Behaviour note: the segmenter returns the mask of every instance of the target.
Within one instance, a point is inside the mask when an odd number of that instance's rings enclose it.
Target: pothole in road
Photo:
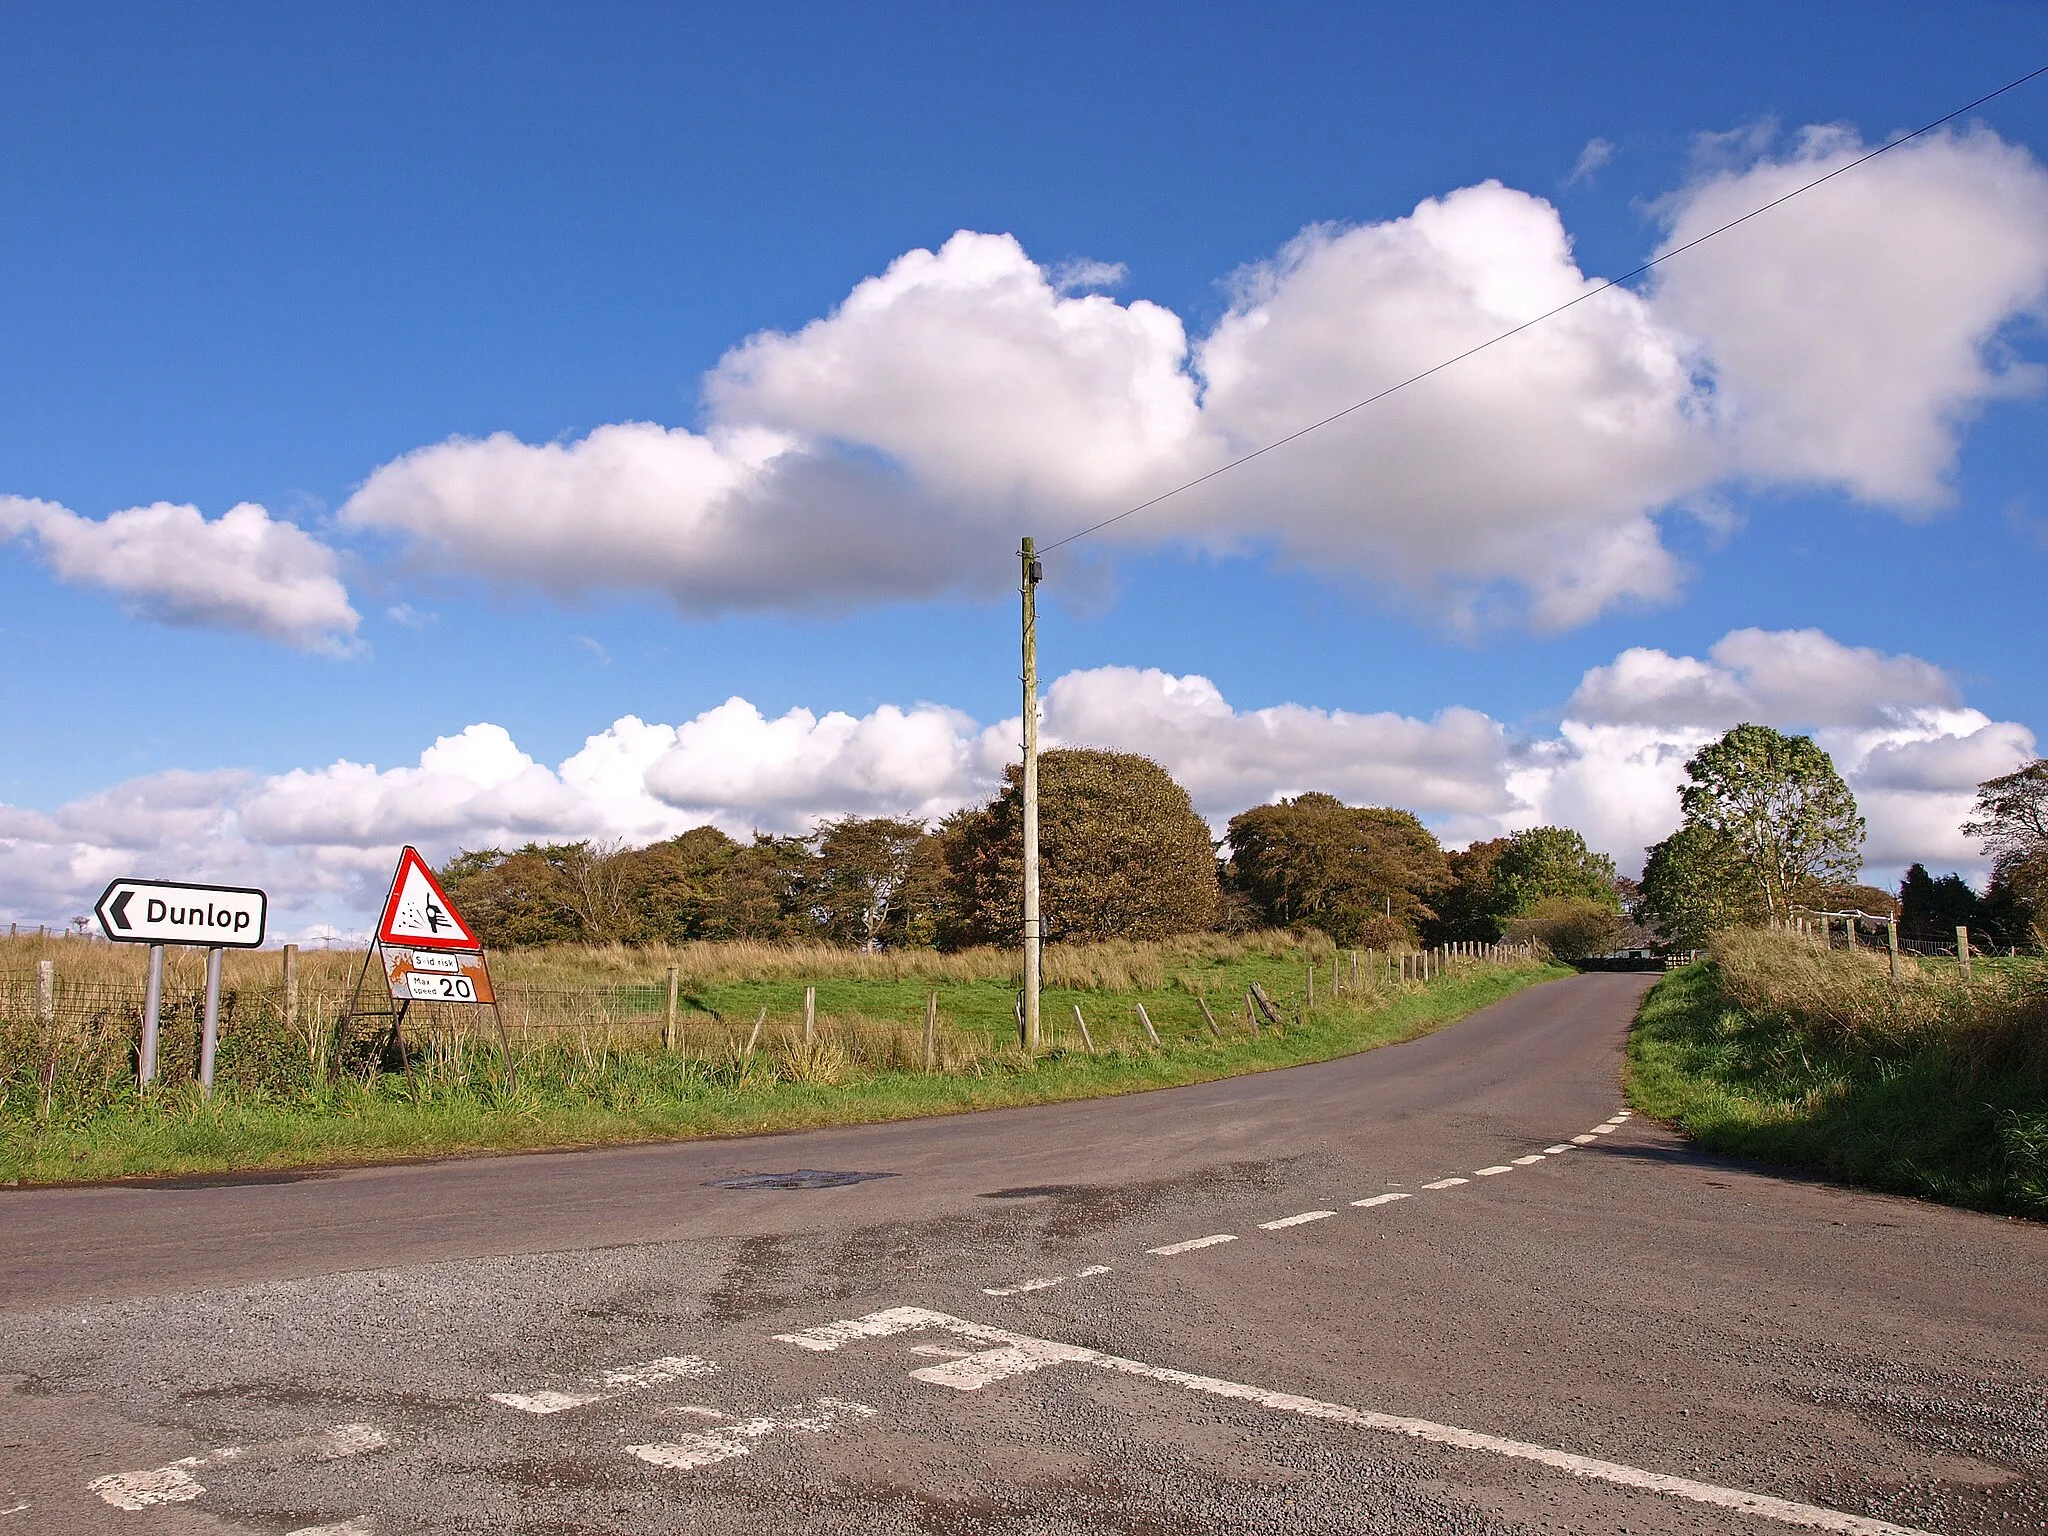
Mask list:
[[[800,1169],[792,1172],[746,1174],[707,1182],[706,1187],[733,1189],[764,1189],[805,1190],[839,1187],[874,1180],[896,1177],[894,1173]]]

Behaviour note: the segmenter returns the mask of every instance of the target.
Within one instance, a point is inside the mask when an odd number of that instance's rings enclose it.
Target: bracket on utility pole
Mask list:
[[[1038,753],[1038,712],[1035,589],[1043,574],[1032,538],[1022,539],[1021,566],[1023,694],[1022,723],[1022,849],[1024,985],[1023,994],[1022,1046],[1034,1054],[1040,1049],[1041,929],[1039,902]]]

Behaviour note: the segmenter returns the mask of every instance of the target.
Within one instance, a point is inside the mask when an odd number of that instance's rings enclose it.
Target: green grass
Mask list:
[[[1719,967],[1705,962],[1668,975],[1647,995],[1630,1039],[1628,1096],[1638,1110],[1677,1126],[1709,1149],[1886,1190],[1974,1208],[2048,1217],[2048,1093],[2037,1070],[1970,1061],[1940,1031],[1898,1032],[1881,1041],[1852,1031],[1829,1038],[1785,1015],[1738,1007],[1727,996]]]
[[[1558,966],[1535,965],[1462,968],[1432,982],[1320,1003],[1305,1020],[1251,1037],[1220,997],[1211,1003],[1226,1033],[1219,1043],[1202,1033],[1194,998],[1181,981],[1153,995],[1079,993],[1101,1054],[1085,1055],[1072,1028],[1035,1061],[1012,1047],[975,1059],[969,1069],[937,1074],[865,1066],[845,1054],[806,1061],[785,1038],[780,1054],[741,1060],[729,1048],[710,1056],[557,1044],[522,1055],[517,1089],[509,1090],[484,1047],[365,1083],[344,1079],[280,1095],[224,1089],[207,1102],[186,1086],[35,1116],[12,1112],[0,1126],[0,1183],[55,1183],[143,1175],[274,1169],[740,1134],[859,1123],[1140,1092],[1324,1060],[1423,1035],[1530,985],[1570,973]],[[925,986],[907,983],[901,998],[868,989],[899,983],[820,983],[820,1011],[893,1018],[921,1015]],[[992,982],[940,987],[943,1010],[969,1028],[1006,1029],[1014,993]],[[764,1005],[787,1018],[788,986],[732,982],[698,992],[699,1006],[745,1020]],[[1164,1041],[1158,1050],[1141,1043],[1131,1004],[1145,1000]],[[1048,995],[1048,1023],[1068,999]]]

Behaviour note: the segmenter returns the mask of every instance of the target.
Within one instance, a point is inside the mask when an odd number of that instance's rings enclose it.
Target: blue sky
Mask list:
[[[889,770],[838,762],[799,790],[703,789],[701,767],[649,780],[678,821],[777,824],[842,809],[927,809],[987,782],[985,731],[1015,713],[1014,599],[998,583],[1017,533],[1054,537],[1203,458],[1159,453],[1083,495],[990,494],[973,513],[972,431],[942,448],[952,478],[840,423],[870,420],[890,373],[859,374],[849,401],[755,380],[713,409],[705,380],[750,335],[802,331],[900,258],[967,230],[1006,236],[1047,273],[1079,261],[1121,265],[1107,300],[1161,306],[1199,344],[1248,302],[1231,279],[1315,226],[1375,227],[1489,179],[1554,208],[1579,272],[1611,276],[1652,254],[1707,179],[1797,161],[1800,128],[1841,124],[1877,144],[2048,60],[2048,9],[2036,4],[1822,10],[1723,4],[1550,13],[1509,6],[1333,7],[531,7],[10,6],[0,18],[0,497],[35,498],[88,521],[164,501],[215,519],[244,501],[306,531],[360,620],[321,648],[87,563],[65,568],[47,531],[0,543],[3,745],[0,749],[0,910],[40,920],[112,874],[318,865],[296,909],[343,926],[397,841],[443,853],[495,834],[650,834],[673,823],[570,806],[407,814],[399,782],[339,833],[262,820],[240,799],[274,775],[413,766],[436,739],[488,722],[550,772],[623,715],[676,726],[741,695],[766,718],[933,703],[959,713],[956,775],[869,794]],[[1533,621],[1511,549],[1451,573],[1483,597],[1464,607],[1428,569],[1426,528],[1380,550],[1367,457],[1358,502],[1247,474],[1183,521],[1147,515],[1054,571],[1042,666],[1047,678],[1125,667],[1209,679],[1236,714],[1282,706],[1429,722],[1458,707],[1494,723],[1499,794],[1425,787],[1422,768],[1359,777],[1360,737],[1218,769],[1178,725],[1157,747],[1213,814],[1323,778],[1359,798],[1409,798],[1452,838],[1587,802],[1530,790],[1585,675],[1638,648],[1699,660],[1732,631],[1820,631],[1837,649],[1766,685],[1764,662],[1700,661],[1785,726],[1977,742],[1922,788],[1955,799],[1961,763],[2022,758],[2048,721],[2039,594],[2048,545],[2044,395],[2020,369],[2045,358],[2037,297],[1983,308],[1986,387],[1922,409],[1950,446],[1891,473],[1951,487],[1931,506],[1787,444],[1812,414],[1717,471],[1643,470],[1667,573],[1619,579],[1613,599]],[[740,419],[832,440],[847,522],[873,525],[878,563],[928,556],[921,515],[969,545],[904,583],[793,570],[778,600],[775,547],[747,550],[746,612],[710,614],[692,576],[563,575],[559,555],[477,552],[494,534],[403,485],[377,516],[341,514],[380,467],[455,436],[569,444],[622,421],[714,432]],[[2048,154],[2048,79],[1984,107],[1974,122],[2022,160]],[[1881,199],[1803,281],[1915,229],[1922,213]],[[1933,860],[1968,864],[1929,801],[1872,851],[1887,866],[1919,835]],[[1464,560],[1520,514],[1444,525],[1446,559]],[[1906,304],[1970,281],[1934,260],[1902,269]],[[1225,423],[1234,442],[1309,396],[1283,390]],[[1719,721],[1711,712],[1666,724],[1672,751]],[[93,800],[127,785],[140,832]],[[163,790],[163,774],[214,774],[210,789]],[[1618,510],[1568,558],[1632,526]],[[1639,847],[1643,815],[1595,833]],[[527,515],[517,495],[482,514],[506,526]]]

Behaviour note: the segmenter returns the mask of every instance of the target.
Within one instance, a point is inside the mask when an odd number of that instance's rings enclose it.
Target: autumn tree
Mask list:
[[[1047,942],[1113,939],[1152,939],[1209,928],[1218,913],[1217,877],[1210,835],[1186,793],[1157,763],[1140,755],[1063,747],[1039,758],[1041,886],[1041,918]],[[946,942],[1015,945],[1020,939],[1022,902],[1022,830],[1021,769],[1010,766],[1004,787],[989,805],[949,817],[942,827],[953,904],[945,930]]]
[[[1721,834],[1736,851],[1769,919],[1783,917],[1808,883],[1852,881],[1860,869],[1860,849],[1866,830],[1854,798],[1827,753],[1806,736],[1786,736],[1768,727],[1747,723],[1736,726],[1685,764],[1689,782],[1679,792],[1686,823]]]
[[[1231,819],[1226,836],[1231,853],[1225,876],[1269,925],[1315,927],[1342,944],[1378,944],[1411,941],[1417,927],[1436,915],[1428,899],[1451,883],[1449,867],[1435,838],[1411,813],[1384,808],[1352,806],[1319,791],[1253,808]]]

